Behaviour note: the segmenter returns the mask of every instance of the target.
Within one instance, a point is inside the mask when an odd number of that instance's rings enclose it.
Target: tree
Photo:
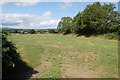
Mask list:
[[[48,30],[49,33],[55,33],[57,32],[53,29]]]
[[[80,12],[73,18],[72,23],[72,32],[74,33],[86,35],[99,34],[109,33],[112,32],[116,32],[118,29],[119,24],[118,23],[120,22],[119,15],[117,11],[114,11],[115,7],[113,4],[106,4],[102,5],[98,2],[95,2],[95,3],[88,5],[87,6],[84,10],[84,11],[80,13]]]
[[[13,30],[13,33],[18,33],[18,30],[14,29],[16,30]]]
[[[79,34],[81,33],[81,28],[82,22],[81,24],[82,20],[82,11],[81,13],[79,12],[73,19],[71,25],[71,29],[72,33]]]
[[[116,8],[113,4],[109,3],[111,4],[105,4],[102,6],[105,11],[106,16],[106,20],[105,23],[106,21],[107,33],[112,32],[117,32],[118,30],[120,19],[119,17],[120,15],[118,12],[119,11],[114,11],[115,7]]]
[[[70,17],[62,17],[60,22],[58,24],[57,30],[58,32],[63,34],[67,34],[71,32],[71,26],[72,18]]]
[[[31,34],[35,34],[36,33],[34,29],[30,29],[32,30],[29,30],[30,35]]]

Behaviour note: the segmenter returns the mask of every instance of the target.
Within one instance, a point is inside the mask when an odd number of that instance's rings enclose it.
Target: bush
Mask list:
[[[49,29],[51,30],[48,30],[49,33],[56,33],[54,29]]]
[[[12,42],[7,40],[8,33],[6,31],[2,31],[2,36],[0,36],[2,41],[1,45],[0,46],[1,48],[2,46],[2,54],[0,54],[1,57],[2,55],[2,80],[20,80],[15,78],[17,77],[15,76],[23,75],[23,74],[27,72],[25,71],[29,71],[29,70],[34,72],[35,74],[36,72],[29,66],[28,65],[28,64],[22,60],[18,52],[17,53],[17,48],[15,46]],[[20,77],[24,79],[27,79],[34,73],[30,73],[28,76]]]
[[[9,70],[13,69],[16,65],[17,61],[20,60],[20,57],[16,50],[16,48],[13,44],[13,43],[7,40],[7,38],[6,34],[2,34],[2,58],[3,70],[4,74],[5,73]]]
[[[29,30],[30,35],[31,34],[35,34],[36,33],[34,29],[30,29],[32,30]]]
[[[118,33],[117,32],[115,33],[109,33],[101,35],[103,37],[109,39],[118,39]]]

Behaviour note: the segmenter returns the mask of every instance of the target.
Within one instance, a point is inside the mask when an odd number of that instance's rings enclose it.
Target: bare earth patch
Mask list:
[[[97,59],[96,53],[91,52],[85,53],[80,53],[72,52],[68,52],[68,55],[67,53],[68,56],[65,56],[63,59],[62,69],[60,69],[64,71],[62,75],[63,78],[99,78],[98,74],[99,76],[99,70],[98,66],[91,66],[91,64],[95,64],[95,60]],[[75,58],[76,60],[79,59],[84,59],[85,61],[79,64],[79,65],[75,63],[71,63]],[[71,57],[68,57],[69,55]],[[88,62],[89,61],[91,62]]]
[[[42,57],[41,62],[43,63],[33,69],[39,72],[35,74],[33,74],[31,78],[39,78],[46,74],[48,72],[49,72],[48,68],[50,69],[54,64],[53,65],[52,59],[59,57],[58,58],[62,57],[61,58],[62,60],[60,66],[61,64],[61,69],[60,69],[63,73],[61,75],[62,78],[99,78],[100,69],[99,66],[92,66],[92,64],[95,64],[96,65],[95,61],[97,58],[96,54],[97,55],[98,54],[91,52],[85,53],[69,52],[69,50],[67,54],[66,52],[63,56],[63,53],[62,55],[58,55],[52,54],[50,55],[46,54],[48,55],[43,55],[47,57]],[[73,60],[77,59],[75,60],[79,59],[83,59],[86,61],[79,63],[81,64],[74,63]],[[48,60],[48,56],[50,57]]]
[[[61,46],[55,45],[43,45],[45,46],[52,47],[59,48]]]
[[[66,64],[65,64],[62,66],[66,68],[64,69],[65,71],[62,75],[63,78],[97,78],[98,77],[95,71],[89,70],[88,69],[88,68],[84,66],[85,67],[78,66],[80,67],[76,67],[76,65]]]
[[[34,70],[38,71],[38,73],[37,74],[33,74],[31,78],[38,78],[42,76],[47,72],[47,68],[51,67],[52,66],[52,62],[43,61],[42,64],[34,68]]]

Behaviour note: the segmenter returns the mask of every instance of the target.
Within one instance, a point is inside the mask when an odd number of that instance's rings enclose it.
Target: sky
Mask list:
[[[0,26],[1,27],[17,28],[22,29],[48,29],[57,28],[58,22],[60,21],[61,17],[68,16],[72,17],[73,18],[78,12],[82,12],[85,9],[86,5],[94,3],[92,2],[23,2],[25,3],[21,2],[8,2],[6,3],[0,4],[0,7],[2,7],[2,10],[0,10],[0,16],[2,20],[0,21],[2,22]],[[115,4],[116,8],[117,6],[116,11],[118,8],[118,3],[116,2],[111,2],[111,3]],[[100,4],[108,3],[110,2],[100,2],[102,3]]]

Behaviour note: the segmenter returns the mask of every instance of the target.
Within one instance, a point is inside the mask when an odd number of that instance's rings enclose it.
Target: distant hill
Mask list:
[[[4,29],[11,30],[15,29],[16,31],[16,29],[19,30],[29,30],[31,29],[26,29],[22,28],[24,29],[20,28],[16,28],[4,27],[0,27],[0,29]],[[49,29],[45,28],[47,29],[33,29],[36,30],[46,30],[55,29],[57,28],[49,28],[51,29],[47,28]]]
[[[15,28],[5,27],[1,27],[0,29],[13,29]]]

